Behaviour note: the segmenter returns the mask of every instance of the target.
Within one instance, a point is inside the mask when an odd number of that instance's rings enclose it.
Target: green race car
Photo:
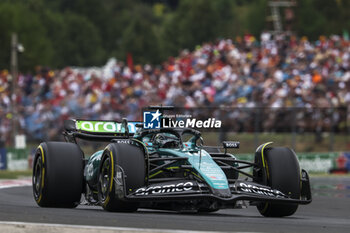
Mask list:
[[[73,208],[82,203],[102,206],[105,210],[128,212],[135,211],[139,208],[147,208],[167,210],[199,212],[211,212],[226,208],[240,208],[248,204],[256,206],[260,213],[264,216],[288,216],[294,214],[300,204],[307,204],[311,202],[311,194],[308,174],[305,170],[301,170],[295,153],[291,149],[279,147],[275,148],[270,147],[271,143],[265,143],[256,149],[254,161],[239,160],[234,155],[227,152],[228,149],[239,147],[239,142],[225,141],[222,147],[207,147],[203,145],[203,140],[199,131],[189,128],[174,128],[144,129],[142,124],[125,120],[119,122],[68,120],[65,124],[64,136],[67,142],[44,142],[39,145],[34,158],[33,173],[33,192],[36,203],[42,207],[62,207]],[[77,143],[78,138],[84,140],[106,142],[107,146],[102,150],[97,151],[87,159]]]

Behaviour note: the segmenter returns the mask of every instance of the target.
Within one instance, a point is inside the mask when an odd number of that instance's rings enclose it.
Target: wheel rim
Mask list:
[[[111,169],[110,159],[108,158],[106,158],[103,163],[100,175],[100,182],[101,194],[102,200],[105,200],[108,194],[110,182],[110,177]]]
[[[41,190],[42,170],[42,166],[43,166],[41,157],[40,154],[36,160],[34,167],[33,181],[33,186],[35,197],[38,198],[40,194]]]

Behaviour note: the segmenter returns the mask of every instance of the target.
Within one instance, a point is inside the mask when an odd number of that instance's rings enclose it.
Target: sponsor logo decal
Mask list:
[[[188,191],[192,190],[194,185],[193,182],[180,182],[182,183],[173,184],[159,185],[141,188],[137,189],[135,193],[135,195],[150,195],[155,194],[170,193],[174,193]]]
[[[122,123],[116,122],[95,121],[82,121],[78,120],[77,122],[76,120],[76,128],[87,132],[109,133],[125,133],[125,130]],[[128,125],[129,133],[135,133],[136,131],[136,126],[137,122],[128,122]]]
[[[117,140],[114,142],[126,144],[131,144],[131,141],[129,140]]]
[[[240,142],[232,141],[224,141],[223,144],[224,148],[239,148]]]
[[[91,177],[95,174],[93,172],[93,168],[94,168],[92,163],[88,164],[86,167],[86,171],[85,169],[86,173],[86,176]]]
[[[142,147],[140,144],[132,140],[125,140],[119,139],[117,140],[113,140],[113,142],[120,144],[127,144],[139,147],[141,146]]]
[[[263,195],[274,197],[286,197],[286,195],[279,191],[279,190],[262,187],[250,184],[246,184],[246,183],[241,182],[236,186],[238,191]]]

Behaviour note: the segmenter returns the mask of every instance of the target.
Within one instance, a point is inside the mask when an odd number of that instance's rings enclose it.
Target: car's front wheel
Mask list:
[[[119,212],[131,212],[136,211],[138,207],[138,203],[128,201],[124,200],[124,194],[130,193],[145,185],[145,179],[146,169],[144,153],[141,145],[122,143],[110,143],[102,154],[101,164],[99,174],[98,193],[99,201],[104,209],[108,211]],[[123,178],[125,182],[124,184]]]
[[[300,171],[299,164],[297,158],[295,154],[291,149],[279,147],[280,148],[266,148],[263,152],[264,164],[266,172],[266,180],[263,184],[280,191],[290,197],[294,199],[299,199],[301,194],[300,181]],[[265,202],[261,202],[257,207],[259,211],[263,216],[270,217],[280,217],[293,215],[296,211],[299,205],[295,204],[284,204]]]

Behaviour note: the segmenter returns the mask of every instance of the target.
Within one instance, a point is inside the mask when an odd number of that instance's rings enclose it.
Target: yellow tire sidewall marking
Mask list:
[[[111,175],[110,186],[110,191],[109,189],[110,193],[112,190],[114,175],[114,161],[112,152],[110,150],[111,164]]]
[[[41,203],[40,202],[42,199],[42,193],[44,186],[45,170],[45,163],[44,154],[43,147],[40,145],[38,148],[40,149],[42,161],[42,169],[41,184],[41,188],[39,198],[37,199],[37,203]]]
[[[269,143],[265,143],[262,148],[261,153],[262,160],[263,166],[265,169],[267,177],[268,180],[269,178],[269,173],[267,161],[265,161],[264,155],[264,151],[265,147],[273,143],[274,142],[267,142]],[[267,211],[269,204],[268,202],[265,202],[265,205],[262,211],[262,213],[265,213]]]
[[[109,203],[110,199],[110,194],[112,191],[113,186],[114,174],[114,160],[112,152],[109,149],[110,154],[109,152],[111,164],[111,177],[110,181],[109,192],[106,199],[104,203],[104,207],[105,206]]]

